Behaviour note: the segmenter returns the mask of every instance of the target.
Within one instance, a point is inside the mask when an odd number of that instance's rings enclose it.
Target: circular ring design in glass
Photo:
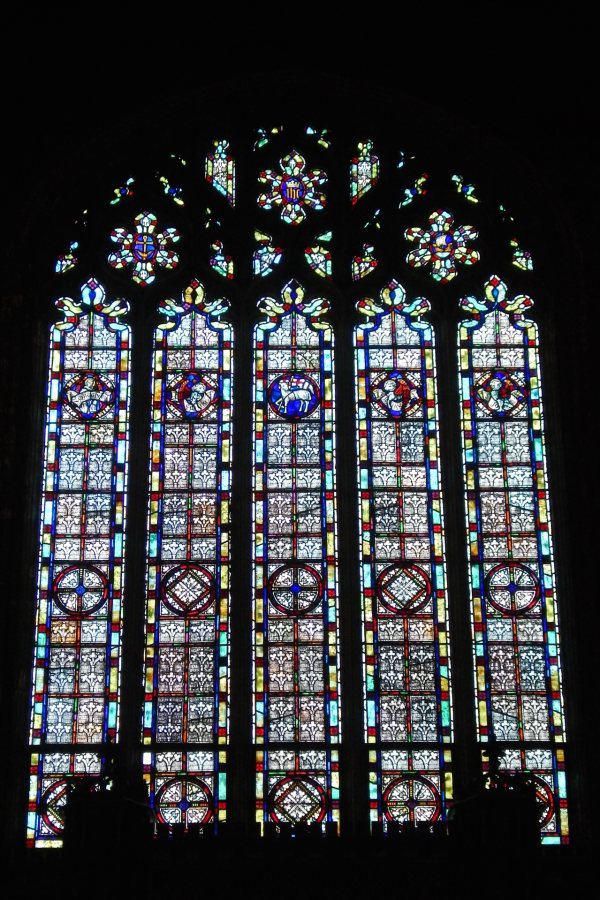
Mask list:
[[[397,370],[382,373],[375,378],[371,385],[371,397],[374,404],[390,416],[394,418],[401,418],[416,412],[421,402],[418,387],[406,374]]]
[[[503,419],[509,416],[519,409],[526,401],[527,393],[525,388],[515,376],[502,370],[489,370],[481,375],[474,384],[475,395],[479,408],[489,415]]]
[[[195,371],[189,371],[176,374],[170,381],[167,390],[167,403],[170,409],[179,416],[189,419],[201,419],[211,407],[217,402],[218,396],[217,386],[207,376]]]
[[[212,794],[205,782],[197,778],[189,776],[171,779],[162,785],[156,793],[155,801],[157,818],[160,823],[172,825],[181,824],[188,826],[192,824],[205,824],[213,818],[214,803]]]
[[[45,823],[50,830],[56,834],[62,834],[64,828],[65,808],[69,793],[69,785],[66,779],[60,779],[52,784],[43,794],[40,803],[40,812]]]
[[[162,582],[161,589],[161,598],[166,607],[176,615],[183,616],[201,613],[207,609],[213,602],[215,593],[214,579],[211,573],[199,565],[187,563],[176,567],[170,571]]]
[[[291,420],[299,420],[307,417],[318,407],[321,397],[318,385],[310,376],[302,373],[287,373],[279,376],[272,381],[268,389],[268,399],[271,409],[280,417]]]
[[[71,616],[82,617],[88,616],[98,611],[106,602],[108,598],[109,588],[107,578],[99,569],[87,564],[71,565],[61,571],[54,581],[52,593],[53,599],[59,608]]]
[[[323,588],[322,579],[314,568],[302,563],[294,563],[280,567],[270,577],[268,583],[268,595],[270,601],[276,609],[285,614],[293,616],[301,616],[313,610],[320,604],[323,594]]]
[[[297,205],[302,203],[306,190],[302,181],[295,176],[287,175],[283,177],[281,184],[281,194],[285,202]]]
[[[79,374],[66,384],[63,390],[63,401],[79,418],[87,421],[103,417],[114,406],[115,396],[114,389],[102,379],[98,373],[91,371],[87,371]]]
[[[455,250],[453,234],[443,231],[438,231],[432,233],[430,244],[430,253],[436,258],[441,259],[445,259],[453,255]]]
[[[145,231],[135,235],[131,248],[134,257],[138,262],[147,263],[153,261],[158,253],[158,245],[155,237],[151,234]]]
[[[423,822],[430,823],[435,822],[439,817],[441,809],[441,800],[438,790],[430,780],[418,775],[406,775],[395,779],[388,785],[383,796],[383,806],[385,815],[388,820],[403,823],[409,822],[415,824]]]
[[[545,827],[550,821],[554,812],[554,797],[552,792],[547,783],[537,776],[533,778],[538,816],[538,820],[541,828]]]
[[[323,787],[313,779],[306,776],[294,776],[285,777],[276,782],[270,791],[268,797],[268,803],[271,820],[277,823],[289,823],[293,824],[304,823],[320,822],[324,819],[326,810],[326,796]]]
[[[421,568],[413,564],[403,563],[394,563],[381,571],[376,581],[376,594],[383,606],[391,612],[404,615],[410,615],[420,611],[431,598],[432,594],[431,582],[426,572]]]
[[[532,570],[522,564],[513,562],[499,564],[489,571],[485,580],[485,591],[487,599],[494,608],[505,615],[519,615],[528,611],[538,602],[540,595],[540,587],[538,579]]]

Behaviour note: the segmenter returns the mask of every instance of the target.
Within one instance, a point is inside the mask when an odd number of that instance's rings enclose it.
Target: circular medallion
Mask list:
[[[324,788],[313,779],[306,776],[288,776],[278,781],[269,792],[268,801],[271,819],[277,823],[288,823],[295,824],[302,823],[321,822],[325,816],[326,808],[326,798]]]
[[[320,393],[319,388],[315,381],[307,375],[300,373],[288,373],[278,377],[271,382],[268,389],[268,398],[271,409],[278,415],[287,419],[297,420],[307,417],[316,409],[320,402]]]
[[[542,828],[550,822],[554,812],[554,797],[552,792],[547,783],[537,776],[534,776],[533,779],[539,823]]]
[[[275,413],[285,419],[304,419],[316,409],[322,399],[318,384],[309,376],[300,372],[281,375],[270,383],[268,393],[269,405]]]
[[[505,615],[517,615],[527,612],[536,604],[540,597],[540,586],[537,578],[533,571],[520,563],[511,562],[499,564],[489,571],[485,580],[485,591],[487,599],[494,608]]]
[[[216,403],[218,395],[217,386],[206,376],[194,371],[178,373],[170,382],[167,388],[167,402],[170,409],[186,419],[200,419]]]
[[[52,784],[44,793],[41,798],[40,805],[40,812],[47,827],[55,834],[60,834],[64,831],[65,817],[65,808],[69,793],[69,785],[66,779],[60,779]]]
[[[281,193],[283,198],[287,203],[296,204],[301,204],[305,194],[305,187],[301,180],[295,176],[285,176],[282,181],[281,186]]]
[[[389,415],[395,418],[400,418],[414,413],[420,404],[421,400],[417,386],[413,382],[407,375],[399,371],[391,371],[380,374],[373,380],[371,388],[371,396],[375,405]]]
[[[161,600],[170,611],[179,616],[184,616],[201,613],[207,609],[213,602],[215,593],[214,579],[210,572],[197,564],[187,563],[171,569],[161,584]]]
[[[183,824],[187,826],[191,824],[204,824],[210,821],[213,815],[214,803],[211,791],[205,783],[196,777],[174,778],[164,783],[156,793],[155,806],[158,821],[164,824]]]
[[[498,418],[506,418],[515,412],[525,403],[527,395],[526,389],[515,377],[502,370],[491,370],[479,376],[474,386],[475,394],[479,408],[489,415]]]
[[[57,606],[69,615],[77,617],[86,617],[96,612],[107,602],[109,589],[107,578],[99,569],[87,564],[71,565],[59,573],[54,580],[52,592],[53,599]]]
[[[63,390],[63,401],[80,419],[87,420],[102,418],[114,405],[115,397],[114,390],[102,379],[98,373],[91,371],[87,371],[80,374],[67,383]]]
[[[395,779],[388,785],[383,796],[383,804],[385,815],[388,820],[404,823],[409,822],[415,824],[424,822],[429,823],[435,822],[440,815],[441,803],[439,792],[431,781],[421,776],[415,775],[406,775]]]
[[[383,606],[391,612],[398,614],[409,615],[420,611],[428,602],[431,598],[432,594],[431,582],[426,572],[416,565],[407,563],[395,563],[382,570],[377,578],[376,587],[376,594]]]
[[[454,249],[454,242],[452,234],[444,231],[433,233],[430,245],[431,254],[438,259],[446,259],[453,255]]]
[[[301,616],[313,610],[321,603],[323,592],[322,580],[316,570],[305,564],[295,563],[280,567],[270,577],[268,583],[268,597],[274,607],[284,614],[292,616]]]
[[[153,261],[157,255],[158,247],[156,240],[152,234],[146,233],[136,234],[131,249],[134,257],[138,262],[147,263]]]

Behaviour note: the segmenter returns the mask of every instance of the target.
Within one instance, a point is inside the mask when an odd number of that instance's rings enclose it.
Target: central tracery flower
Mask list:
[[[453,229],[454,219],[450,212],[438,210],[429,215],[429,229],[410,227],[405,232],[405,238],[409,241],[418,243],[418,247],[407,254],[407,262],[414,267],[420,267],[431,263],[433,280],[444,283],[453,279],[457,274],[455,263],[471,265],[480,259],[479,251],[466,248],[466,241],[478,238],[478,231],[472,226],[458,226]]]
[[[269,185],[269,191],[260,195],[257,199],[259,206],[266,210],[280,205],[282,220],[288,224],[296,225],[301,223],[306,215],[304,207],[315,209],[323,209],[326,203],[325,195],[317,193],[317,188],[327,182],[327,175],[319,169],[304,173],[305,159],[294,150],[280,161],[282,174],[271,170],[262,171],[259,175],[259,183]]]
[[[170,270],[178,264],[178,255],[175,251],[167,249],[168,243],[179,241],[179,234],[175,228],[167,228],[162,232],[156,232],[157,218],[151,212],[143,212],[134,219],[135,231],[129,232],[124,228],[115,228],[111,234],[111,240],[119,245],[120,249],[110,254],[108,258],[109,264],[115,268],[122,268],[129,264],[133,266],[132,278],[139,284],[148,285],[155,280],[154,271],[156,264]]]

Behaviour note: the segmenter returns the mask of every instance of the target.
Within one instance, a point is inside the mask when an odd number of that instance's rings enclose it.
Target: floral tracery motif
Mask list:
[[[155,266],[161,266],[167,269],[173,269],[179,262],[178,254],[174,251],[166,248],[168,244],[178,241],[180,236],[175,228],[167,228],[161,232],[156,232],[157,217],[149,212],[142,212],[134,220],[135,228],[130,233],[124,228],[115,228],[111,234],[111,240],[119,245],[119,250],[112,252],[108,257],[109,265],[119,269],[131,264],[133,268],[132,279],[140,285],[150,285],[155,279]]]
[[[258,205],[264,209],[280,207],[282,220],[288,224],[299,225],[306,217],[305,207],[318,210],[323,209],[326,203],[326,196],[316,190],[327,181],[327,176],[323,171],[315,169],[305,173],[306,160],[295,150],[280,160],[282,174],[271,169],[263,171],[259,174],[259,182],[268,186],[268,191],[257,198]]]
[[[466,242],[478,238],[478,232],[473,226],[467,225],[454,227],[454,219],[451,213],[443,210],[436,210],[428,217],[429,227],[425,229],[414,227],[408,228],[405,232],[405,238],[409,241],[418,243],[418,247],[409,252],[406,258],[408,263],[415,268],[432,264],[432,276],[436,282],[447,283],[457,275],[456,262],[471,266],[480,259],[479,251],[467,248]]]

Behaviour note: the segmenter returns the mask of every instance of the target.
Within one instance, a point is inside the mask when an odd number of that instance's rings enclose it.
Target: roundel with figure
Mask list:
[[[217,385],[208,376],[195,371],[189,371],[182,373],[178,373],[171,380],[167,388],[167,402],[169,409],[177,415],[189,419],[201,419],[216,402],[218,397]]]
[[[477,380],[474,386],[478,407],[482,411],[497,418],[505,418],[513,414],[521,408],[525,402],[527,397],[526,389],[514,375],[502,370],[493,370],[483,373]]]
[[[268,389],[268,399],[271,409],[279,416],[286,419],[296,420],[305,418],[311,415],[320,403],[321,397],[319,386],[311,377],[303,373],[287,373],[279,376],[272,381]]]
[[[113,408],[115,400],[114,388],[96,372],[88,371],[79,374],[67,382],[62,394],[66,407],[80,419],[87,420],[102,418]]]
[[[393,418],[401,418],[415,413],[420,406],[421,400],[418,387],[408,375],[399,371],[389,371],[379,375],[373,380],[371,388],[371,396],[376,408],[386,413]]]

